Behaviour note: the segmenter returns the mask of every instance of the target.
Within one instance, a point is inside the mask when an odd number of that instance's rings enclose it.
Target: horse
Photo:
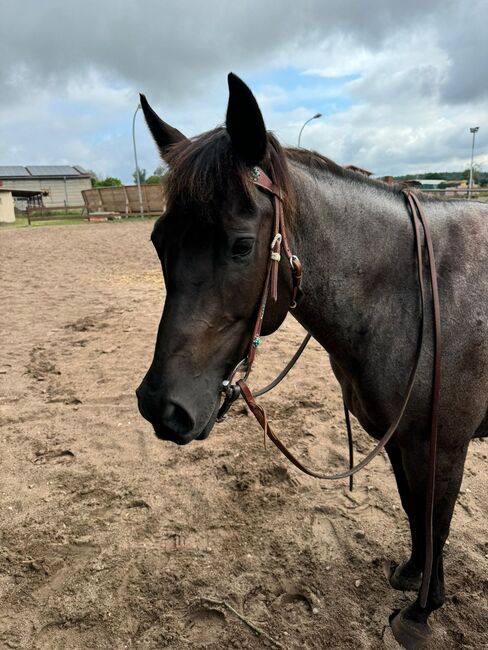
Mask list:
[[[419,592],[409,605],[392,613],[389,624],[396,639],[406,649],[424,648],[431,634],[428,617],[445,602],[443,553],[471,438],[488,436],[488,206],[476,201],[456,201],[417,195],[428,222],[436,255],[442,334],[441,388],[432,523],[432,571],[426,599],[419,596],[426,551],[427,524],[425,519],[434,343],[434,308],[428,303],[423,314],[417,276],[428,272],[416,266],[414,229],[402,189],[345,169],[322,155],[302,149],[283,148],[273,134],[267,131],[259,105],[248,86],[232,72],[228,77],[229,95],[225,124],[191,140],[157,116],[143,94],[140,99],[146,121],[163,160],[168,164],[166,211],[153,228],[151,240],[160,259],[167,293],[151,365],[136,392],[140,413],[152,424],[157,437],[181,445],[206,438],[217,420],[222,382],[246,353],[265,283],[274,214],[273,198],[253,183],[253,172],[258,166],[279,189],[291,248],[298,253],[303,266],[303,277],[298,302],[290,312],[327,352],[346,405],[369,435],[379,440],[397,414],[416,357],[420,318],[424,324],[424,342],[410,399],[398,427],[386,446],[411,532],[411,556],[402,564],[390,564],[389,581],[394,589]],[[294,276],[284,254],[278,263],[277,292],[262,317],[262,335],[269,335],[280,326],[289,311]]]

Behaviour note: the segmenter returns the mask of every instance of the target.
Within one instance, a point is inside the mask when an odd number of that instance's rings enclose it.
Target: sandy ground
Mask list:
[[[289,649],[369,649],[397,647],[387,626],[389,612],[408,603],[412,596],[390,589],[381,570],[384,558],[402,560],[407,552],[407,526],[386,456],[379,457],[358,478],[352,495],[344,482],[324,484],[299,474],[273,447],[264,448],[261,430],[240,407],[204,441],[182,448],[159,442],[137,412],[134,391],[150,361],[164,294],[157,259],[149,244],[151,222],[0,231],[2,340],[0,366],[1,395],[0,554],[0,648],[75,649],[170,648],[249,649],[282,647]],[[448,603],[431,618],[435,628],[432,649],[488,648],[487,442],[475,441],[471,446],[446,556]],[[325,354],[315,344],[306,353],[283,387],[264,400],[271,419],[296,452],[318,467],[340,470],[347,462],[341,400]],[[301,339],[302,329],[290,318],[280,332],[262,346],[253,382],[260,386],[279,369]],[[204,599],[223,600],[273,638],[258,637],[231,611]],[[372,447],[372,440],[357,430],[356,446],[359,457]]]

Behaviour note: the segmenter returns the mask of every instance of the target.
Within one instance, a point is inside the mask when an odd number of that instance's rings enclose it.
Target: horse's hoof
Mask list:
[[[418,591],[421,585],[422,579],[421,574],[411,575],[405,575],[405,563],[399,565],[393,562],[386,562],[384,565],[385,574],[390,584],[394,589],[404,591]]]
[[[401,646],[407,650],[421,650],[426,647],[432,633],[430,627],[427,623],[419,623],[405,617],[405,614],[409,608],[401,610],[395,610],[389,619],[392,632],[396,640]]]

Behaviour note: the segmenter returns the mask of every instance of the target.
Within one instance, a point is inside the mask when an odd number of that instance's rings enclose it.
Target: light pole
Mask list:
[[[298,148],[300,148],[301,144],[300,146],[302,132],[306,125],[311,121],[318,118],[322,117],[322,114],[321,113],[317,113],[306,121],[305,122],[302,126],[299,133],[298,140]]]
[[[469,188],[469,199],[471,199],[471,193],[473,185],[473,174],[474,154],[475,136],[479,129],[479,126],[475,127],[470,127],[470,131],[473,135],[472,144],[472,148],[471,165],[470,169]]]
[[[144,213],[142,196],[138,163],[136,147],[135,130],[135,122],[137,113],[141,108],[141,104],[138,104],[135,112],[134,112],[132,128],[133,146],[136,171],[136,177],[138,189],[139,202],[140,210],[140,215],[142,219],[144,217]]]

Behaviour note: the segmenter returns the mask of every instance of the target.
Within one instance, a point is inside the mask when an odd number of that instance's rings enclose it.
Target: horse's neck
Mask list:
[[[412,227],[402,198],[386,189],[329,174],[318,180],[310,178],[302,171],[298,176],[299,213],[296,228],[296,248],[304,268],[303,297],[296,311],[295,317],[303,324],[346,371],[351,372],[376,345],[375,341],[390,334],[382,331],[384,323],[396,318],[405,323],[405,310],[415,312],[416,294],[414,288],[416,273],[413,251]]]

